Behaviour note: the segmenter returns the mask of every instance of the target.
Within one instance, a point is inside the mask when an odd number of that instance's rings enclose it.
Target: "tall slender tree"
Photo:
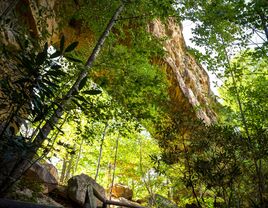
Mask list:
[[[74,95],[74,94],[79,92],[82,88],[84,83],[86,82],[89,71],[90,70],[104,43],[116,21],[123,10],[126,2],[122,1],[114,13],[102,34],[98,40],[92,52],[85,65],[85,69],[81,71],[77,78],[75,82],[67,93],[67,94],[63,96],[62,101],[58,104],[58,108],[51,117],[44,125],[40,130],[33,142],[33,149],[25,155],[25,159],[23,156],[14,168],[11,171],[7,179],[2,181],[3,182],[0,186],[0,193],[3,194],[24,172],[29,166],[29,162],[33,159],[37,151],[45,140],[51,131],[58,122],[64,112],[66,105]]]

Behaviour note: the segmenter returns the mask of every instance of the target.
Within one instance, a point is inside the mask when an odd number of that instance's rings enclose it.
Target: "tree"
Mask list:
[[[244,51],[239,55],[232,60],[231,64],[231,68],[227,70],[225,74],[226,78],[224,83],[220,89],[221,96],[223,100],[223,104],[227,107],[230,107],[234,114],[229,114],[233,120],[232,124],[238,126],[242,126],[241,121],[237,115],[239,113],[239,109],[236,102],[235,103],[236,95],[230,76],[231,70],[234,74],[234,76],[237,81],[237,89],[240,94],[243,106],[243,110],[246,119],[247,125],[251,134],[255,134],[259,129],[265,129],[267,125],[266,120],[268,107],[267,104],[267,96],[265,95],[267,91],[267,57],[260,58],[256,58],[254,51]],[[228,118],[226,118],[228,123]]]
[[[229,63],[228,59],[240,51],[250,47],[254,47],[259,50],[264,54],[267,49],[267,45],[263,35],[266,27],[263,21],[268,16],[262,15],[258,15],[258,13],[267,14],[267,2],[262,0],[256,1],[243,1],[245,0],[233,1],[224,0],[216,1],[204,1],[202,0],[198,1],[186,0],[181,2],[179,11],[182,18],[190,20],[196,23],[196,26],[193,30],[194,36],[193,41],[197,46],[204,47],[205,52],[201,53],[197,53],[197,57],[199,57],[201,62],[207,65],[208,70],[215,71],[216,75],[220,73],[222,68],[228,68]],[[259,41],[257,42],[252,38],[254,35],[259,36]]]
[[[33,149],[27,153],[26,157],[27,159],[22,158],[10,175],[7,179],[4,184],[0,184],[1,189],[1,193],[5,192],[10,186],[10,185],[14,183],[14,178],[16,181],[18,177],[26,170],[29,165],[28,160],[32,160],[36,152],[41,146],[44,141],[47,137],[50,132],[53,128],[53,126],[57,124],[60,118],[63,114],[66,104],[74,95],[74,94],[79,92],[83,87],[87,79],[88,72],[96,58],[105,40],[114,24],[115,24],[116,20],[122,11],[124,7],[124,3],[121,3],[110,20],[106,28],[103,33],[100,37],[91,55],[88,59],[85,65],[86,69],[81,72],[78,76],[75,82],[72,86],[68,93],[63,96],[62,102],[58,103],[58,108],[40,130],[33,142]]]
[[[254,51],[245,51],[233,60],[232,60],[230,69],[226,71],[227,77],[224,84],[221,88],[222,96],[225,102],[224,103],[227,108],[231,109],[231,113],[227,114],[231,118],[241,112],[241,108],[234,102],[233,102],[239,92],[241,99],[242,112],[244,116],[244,122],[240,119],[233,119],[232,124],[233,125],[246,135],[248,139],[248,150],[251,154],[248,159],[255,165],[255,176],[257,179],[259,198],[259,202],[253,202],[263,207],[266,202],[265,194],[267,191],[265,188],[267,181],[265,176],[267,171],[264,164],[265,164],[267,159],[265,155],[266,154],[267,130],[266,128],[267,124],[266,120],[267,110],[268,109],[266,96],[267,90],[266,85],[267,87],[267,57],[260,58],[256,58],[256,55]],[[228,75],[232,70],[233,75],[236,80],[236,87],[237,91],[235,94],[233,85],[230,82]],[[247,128],[247,131],[244,129]]]
[[[169,124],[167,128],[158,128],[158,133],[156,138],[160,138],[160,146],[164,147],[162,158],[166,163],[171,164],[178,163],[183,164],[188,161],[188,165],[183,165],[184,171],[190,180],[186,180],[186,185],[201,186],[201,190],[205,193],[208,186],[211,190],[212,179],[216,180],[218,176],[222,177],[213,184],[219,188],[214,189],[216,196],[219,196],[216,192],[221,189],[227,192],[220,196],[226,195],[224,202],[227,207],[231,207],[233,203],[237,203],[236,198],[242,202],[244,199],[247,206],[253,205],[263,207],[265,203],[265,179],[266,171],[263,167],[264,159],[258,158],[255,154],[264,156],[265,149],[259,147],[265,145],[259,141],[265,141],[266,135],[265,130],[260,130],[258,134],[253,133],[253,129],[257,129],[256,124],[260,126],[265,126],[265,119],[261,115],[254,111],[258,109],[265,116],[267,107],[258,97],[263,99],[263,93],[253,89],[257,89],[253,86],[262,86],[266,81],[257,81],[254,77],[254,73],[250,73],[248,81],[253,85],[252,89],[245,89],[246,80],[241,71],[243,67],[257,73],[258,70],[253,70],[254,66],[261,65],[261,71],[266,69],[264,60],[267,52],[267,46],[265,38],[265,31],[267,27],[262,21],[267,18],[263,13],[267,14],[267,2],[261,1],[227,1],[223,0],[217,1],[196,1],[187,0],[179,2],[178,11],[183,19],[187,19],[196,23],[196,27],[193,31],[194,35],[193,41],[205,50],[201,52],[196,52],[196,57],[204,63],[208,70],[212,71],[220,78],[229,80],[227,86],[232,94],[226,95],[225,100],[234,101],[231,106],[236,109],[236,114],[228,114],[231,127],[226,127],[224,121],[221,127],[215,127],[207,128],[193,122],[186,121],[180,122],[180,114],[174,119],[166,117],[165,123]],[[235,55],[249,50],[250,47],[255,47],[255,51],[251,53],[253,59],[244,62],[245,59],[251,59],[244,56],[236,61],[232,60]],[[184,125],[188,122],[188,126],[194,127],[197,124],[195,131],[185,133],[186,138],[178,136],[185,132]],[[244,185],[245,181],[252,181],[246,189],[246,195],[241,194],[245,191],[238,188],[236,182]],[[262,109],[253,107],[251,96],[260,103]],[[204,136],[200,140],[200,146],[194,148],[194,141],[200,137]],[[260,42],[253,42],[252,35],[260,35]],[[211,140],[210,145],[216,148],[211,150],[206,140]],[[208,172],[204,171],[201,165],[208,166]],[[248,114],[254,115],[258,115],[252,121]],[[245,177],[240,177],[240,173],[236,170],[242,170]],[[226,142],[224,147],[218,140],[218,138]],[[204,161],[193,162],[203,157]],[[215,128],[219,130],[218,134],[214,132]],[[205,202],[201,196],[201,203]],[[245,174],[249,171],[254,174]],[[257,179],[254,185],[253,178]],[[254,191],[259,194],[253,195]],[[184,141],[186,145],[182,147]],[[240,164],[248,163],[244,166]],[[222,172],[217,172],[217,170],[222,170]],[[184,155],[181,153],[186,150]],[[260,76],[258,79],[263,80]],[[248,197],[251,201],[246,200]],[[230,146],[226,145],[230,142]],[[263,87],[264,91],[267,89]],[[239,143],[241,139],[243,142]]]

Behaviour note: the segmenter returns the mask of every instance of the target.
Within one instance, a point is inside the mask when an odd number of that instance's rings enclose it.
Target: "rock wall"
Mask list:
[[[6,121],[9,125],[8,129],[8,133],[17,132],[22,122],[22,118],[24,118],[28,111],[25,109],[29,108],[29,103],[23,101],[19,94],[23,92],[29,95],[31,92],[27,89],[21,89],[14,83],[24,75],[25,69],[20,65],[16,56],[18,52],[23,50],[27,52],[26,50],[33,51],[40,51],[40,46],[43,46],[46,41],[50,42],[55,36],[55,31],[58,31],[58,26],[55,17],[55,1],[51,0],[40,0],[36,1],[30,0],[2,0],[0,3],[0,12],[1,16],[0,25],[0,85],[0,107],[0,133],[5,128],[6,130]],[[27,50],[23,47],[27,45]],[[13,113],[17,115],[19,116],[13,116]]]
[[[190,114],[194,113],[196,117],[202,120],[207,124],[210,124],[216,121],[216,116],[210,106],[212,102],[211,98],[212,94],[210,88],[209,76],[202,66],[196,61],[194,57],[190,55],[187,51],[182,31],[182,26],[178,24],[174,18],[170,18],[164,23],[159,20],[154,21],[149,25],[149,29],[152,34],[157,37],[164,40],[163,45],[166,54],[161,64],[165,68],[171,82],[170,93],[174,110],[179,110]]]
[[[197,63],[193,56],[188,53],[185,44],[182,32],[182,27],[176,22],[174,18],[170,18],[164,23],[158,20],[153,21],[148,27],[150,32],[155,36],[161,39],[164,39],[163,44],[166,54],[164,58],[158,61],[161,66],[165,69],[168,75],[171,85],[169,92],[172,102],[172,107],[174,111],[179,110],[189,115],[189,118],[197,118],[202,119],[207,125],[216,121],[216,115],[210,107],[211,101],[211,95],[208,75],[201,65]],[[66,24],[60,27],[61,21],[56,14],[56,10],[63,7],[63,2],[56,0],[40,0],[36,1],[30,0],[21,0],[15,8],[16,12],[20,14],[20,18],[19,23],[24,25],[25,35],[38,38],[43,42],[45,41],[52,42],[59,39],[60,35],[64,33],[68,42],[72,42],[78,39],[80,47],[84,45],[91,46],[94,44],[94,38],[88,29],[83,29],[78,22],[72,22],[71,20]],[[15,37],[16,33],[23,28],[13,28],[8,24],[0,23],[4,25],[0,32],[0,42],[7,47],[12,47],[16,50],[20,49],[19,44]],[[2,66],[0,70],[1,73],[0,78],[3,78],[3,74],[13,73],[10,66],[10,62],[2,57],[0,62]],[[0,8],[1,14],[10,2],[9,0],[2,0]],[[64,6],[68,5],[75,8],[75,1],[65,1]],[[8,118],[7,114],[0,114],[0,121]],[[8,17],[13,21],[14,14],[11,12]]]

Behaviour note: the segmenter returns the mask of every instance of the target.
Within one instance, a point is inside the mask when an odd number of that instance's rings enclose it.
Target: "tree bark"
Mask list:
[[[268,27],[267,20],[267,16],[261,12],[259,14],[262,26],[266,37],[267,42],[268,40]]]
[[[78,156],[77,156],[75,165],[73,174],[75,174],[77,170],[79,161],[81,157],[82,149],[84,140],[82,137],[79,149]]]
[[[65,181],[66,181],[70,178],[72,170],[73,164],[73,162],[75,154],[71,154],[70,160],[68,161],[68,165],[66,173]],[[76,151],[76,147],[74,144],[73,151],[75,152]]]
[[[57,124],[59,119],[62,115],[64,111],[64,108],[67,102],[72,98],[74,93],[79,91],[79,86],[82,80],[88,76],[88,73],[91,68],[93,63],[98,55],[105,41],[108,36],[118,17],[122,11],[125,4],[121,4],[118,8],[109,22],[106,28],[99,39],[93,51],[87,61],[85,65],[86,69],[81,72],[73,85],[66,95],[62,99],[63,101],[50,119],[39,132],[34,141],[34,146],[38,149],[53,128],[54,127],[50,124]]]
[[[109,200],[108,200],[104,197],[93,187],[93,193],[96,198],[103,202],[103,208],[107,208],[107,205],[114,205],[126,207],[133,208],[146,208],[138,205],[133,204],[129,204],[122,202],[115,201]]]
[[[145,175],[143,171],[142,164],[142,146],[141,137],[139,140],[140,149],[139,156],[139,162],[140,168],[141,178],[145,186],[145,187],[148,192],[151,199],[150,202],[150,207],[153,206],[154,206],[155,202],[155,196],[153,192],[153,190],[154,189],[150,188],[150,181],[148,184],[145,178],[144,177]]]
[[[98,161],[97,167],[96,171],[95,180],[97,183],[97,179],[100,167],[100,163],[102,155],[103,146],[106,134],[108,127],[108,123],[106,123],[105,126],[104,130],[103,130],[101,142],[100,147]]]
[[[183,149],[185,158],[184,158],[186,162],[186,166],[189,177],[189,184],[191,188],[192,192],[193,195],[195,199],[198,206],[198,208],[202,208],[201,204],[196,193],[194,184],[193,183],[192,179],[191,179],[193,174],[192,173],[191,166],[189,162],[188,150],[187,149],[185,143],[185,138],[183,135]]]
[[[114,160],[113,169],[113,173],[111,186],[110,191],[110,199],[111,201],[112,193],[112,188],[114,184],[115,176],[116,167],[117,157],[118,150],[119,138],[120,135],[119,134],[116,141],[115,152]]]
[[[64,108],[68,101],[73,97],[74,93],[79,91],[79,86],[82,80],[88,76],[88,73],[91,68],[103,45],[111,30],[123,9],[125,4],[123,2],[117,9],[107,25],[104,31],[98,40],[92,52],[85,65],[86,69],[81,72],[75,82],[71,88],[65,96],[64,95],[61,103],[60,103],[58,108],[51,117],[45,124],[39,132],[33,142],[33,146],[32,150],[27,153],[26,158],[21,158],[18,162],[18,166],[14,168],[12,172],[7,178],[4,183],[0,183],[0,194],[4,194],[10,186],[21,177],[24,172],[30,164],[29,161],[33,161],[32,160],[36,154],[37,150],[41,147],[43,143],[53,128],[53,126],[57,124],[64,112]]]
[[[66,167],[66,165],[67,161],[66,163],[67,157],[67,153],[66,156],[63,160],[62,170],[61,173],[60,182],[63,183],[64,183],[65,176],[66,170],[67,165]]]

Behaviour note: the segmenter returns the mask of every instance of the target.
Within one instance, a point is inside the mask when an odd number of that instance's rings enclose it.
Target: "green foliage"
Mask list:
[[[156,66],[151,63],[153,57],[161,53],[159,48],[152,45],[153,43],[149,35],[141,32],[133,33],[127,46],[119,44],[113,47],[108,46],[108,52],[104,53],[101,60],[99,60],[100,65],[93,73],[94,80],[101,86],[106,89],[111,96],[120,103],[134,116],[138,119],[144,119],[152,117],[156,118],[163,109],[163,102],[167,100],[167,82],[164,73]],[[110,44],[114,44],[112,39]],[[147,103],[143,101],[147,99]],[[139,39],[133,37],[140,37]],[[109,68],[109,70],[105,69]]]
[[[206,51],[198,55],[200,61],[207,65],[208,70],[214,71],[217,75],[220,72],[219,69],[229,67],[228,59],[242,49],[253,47],[263,52],[267,51],[266,40],[268,37],[262,34],[267,30],[267,25],[263,24],[265,18],[262,14],[267,13],[267,2],[261,0],[259,1],[246,1],[242,0],[236,1],[229,1],[225,0],[215,1],[206,1],[202,0],[198,1],[186,0],[179,3],[179,9],[178,9],[182,19],[190,20],[196,23],[196,26],[193,30],[194,37],[192,40],[196,45],[204,48]],[[252,40],[253,35],[258,36],[260,40],[257,43]]]
[[[255,1],[201,0],[196,1],[188,0],[181,1],[141,0],[139,1],[126,1],[125,11],[117,21],[116,25],[111,32],[90,72],[90,76],[83,79],[74,95],[65,106],[65,119],[60,119],[60,125],[51,124],[54,128],[44,145],[45,151],[39,151],[39,155],[44,155],[53,162],[57,161],[63,180],[65,184],[70,176],[84,172],[93,177],[96,173],[101,141],[105,137],[98,181],[107,188],[111,185],[112,172],[115,171],[115,182],[129,185],[134,191],[136,199],[156,193],[171,198],[183,207],[190,203],[205,207],[264,207],[268,200],[267,137],[267,90],[267,44],[261,43],[254,51],[246,50],[253,34],[265,34],[267,27],[263,22],[268,7],[264,0]],[[185,120],[184,112],[171,113],[169,108],[168,83],[164,72],[154,63],[155,59],[161,58],[165,55],[161,43],[148,33],[148,22],[155,18],[163,20],[169,16],[176,16],[176,9],[182,19],[190,19],[198,25],[194,30],[196,45],[206,48],[204,55],[194,50],[188,51],[207,64],[209,70],[221,75],[225,82],[222,91],[224,102],[224,115],[218,125],[204,126],[201,122]],[[51,54],[47,54],[48,45],[38,54],[22,52],[17,57],[23,70],[19,79],[4,78],[0,84],[4,94],[13,104],[14,116],[18,116],[21,106],[26,106],[26,114],[22,119],[30,120],[37,129],[58,109],[62,107],[62,99],[78,74],[85,69],[80,63],[87,58],[85,52],[93,46],[82,47],[80,54],[72,52],[78,45],[77,41],[66,47],[65,37],[61,37],[58,49]],[[79,32],[85,29],[93,39],[97,39],[121,1],[94,0],[67,2],[70,12],[67,21],[70,27],[79,26]],[[4,143],[2,150],[8,145],[24,151],[32,141],[17,135]],[[118,137],[119,141],[116,167],[113,160]],[[15,120],[12,114],[8,122]],[[31,128],[30,135],[35,136]],[[3,101],[1,107],[7,106]],[[71,6],[76,4],[76,10]],[[103,132],[107,125],[107,132]],[[239,51],[240,55],[234,56]]]
[[[117,21],[117,23],[112,31],[102,49],[101,54],[91,71],[90,77],[105,90],[118,102],[125,107],[127,111],[137,118],[141,120],[145,118],[150,119],[155,118],[159,119],[164,110],[164,103],[167,99],[167,84],[166,79],[162,71],[152,63],[153,58],[162,57],[164,53],[159,41],[154,38],[147,32],[147,23],[154,18],[164,18],[170,15],[175,15],[173,7],[174,1],[160,1],[144,0],[142,1],[131,1],[126,3],[124,11]],[[107,3],[105,0],[100,1],[88,0],[79,2],[79,7],[71,19],[81,26],[82,30],[86,28],[90,30],[97,38],[102,31],[115,10],[122,1],[115,1]],[[86,103],[81,96],[75,96],[78,98],[73,100],[80,108],[84,108],[82,103]],[[75,54],[83,60],[87,58],[84,54]],[[85,49],[80,49],[80,51],[84,51]],[[147,100],[146,104],[143,100]],[[86,49],[88,51],[88,45]]]
[[[128,121],[124,120],[124,114],[122,111],[119,115],[109,118],[106,114],[113,111],[110,105],[110,111],[106,110],[102,111],[103,117],[100,113],[99,119],[94,119],[94,117],[86,117],[81,114],[76,122],[70,121],[63,126],[62,129],[65,133],[57,138],[57,143],[49,156],[52,161],[56,159],[59,160],[58,165],[58,169],[62,171],[62,163],[64,158],[70,162],[71,156],[71,151],[74,150],[74,159],[71,165],[71,175],[83,173],[86,173],[93,177],[95,176],[97,165],[99,151],[99,147],[105,123],[108,122],[109,128],[104,141],[103,152],[98,180],[103,186],[109,188],[111,181],[111,175],[114,168],[113,165],[113,157],[115,149],[115,142],[119,133],[120,135],[117,164],[116,165],[116,183],[123,183],[132,187],[135,193],[135,197],[140,197],[147,194],[142,179],[143,175],[140,171],[140,160],[137,154],[140,150],[139,142],[142,141],[143,155],[143,163],[142,161],[143,171],[146,173],[152,169],[151,159],[150,159],[149,155],[155,153],[159,150],[155,141],[151,138],[140,133],[135,122],[130,120]],[[151,186],[153,186],[157,189],[159,183],[161,184],[162,179],[156,177],[155,179],[151,178]],[[82,145],[80,154],[78,145]],[[76,159],[79,165],[75,167]],[[76,132],[73,130],[75,129],[79,130]],[[113,110],[117,111],[120,109],[115,109]],[[73,138],[71,140],[65,138]]]
[[[211,71],[215,73],[218,78],[222,78],[224,83],[221,89],[221,96],[224,105],[221,112],[219,126],[194,128],[194,132],[186,133],[185,137],[176,137],[178,125],[170,125],[170,131],[159,132],[167,138],[171,147],[165,150],[163,156],[164,161],[172,163],[177,162],[184,163],[183,171],[186,185],[192,189],[192,195],[201,196],[196,198],[196,203],[201,202],[206,194],[210,200],[212,196],[221,201],[223,207],[265,207],[267,194],[266,186],[267,182],[265,165],[267,161],[266,155],[267,127],[267,57],[267,16],[267,1],[230,1],[226,0],[212,1],[199,1],[185,0],[179,2],[178,8],[181,18],[193,21],[197,25],[193,30],[194,36],[193,40],[197,46],[201,47],[205,50],[201,52],[194,50],[190,51]],[[170,146],[163,141],[163,147]],[[258,36],[257,42],[251,37]],[[186,145],[181,146],[176,143],[180,142]],[[195,127],[194,122],[188,125]]]
[[[247,125],[252,133],[256,133],[259,129],[263,129],[267,128],[267,124],[266,119],[268,115],[267,97],[268,87],[268,75],[267,73],[268,69],[267,67],[268,61],[266,57],[262,58],[257,58],[254,52],[250,51],[246,51],[232,60],[230,69],[226,71],[226,79],[223,85],[220,90],[222,98],[226,107],[230,107],[232,111],[227,117],[232,118],[232,125],[243,126],[242,124],[240,112],[236,98],[237,98],[237,91],[241,99],[243,109],[243,113],[246,119]],[[232,72],[236,81],[236,87],[234,87],[233,82],[231,76]]]

